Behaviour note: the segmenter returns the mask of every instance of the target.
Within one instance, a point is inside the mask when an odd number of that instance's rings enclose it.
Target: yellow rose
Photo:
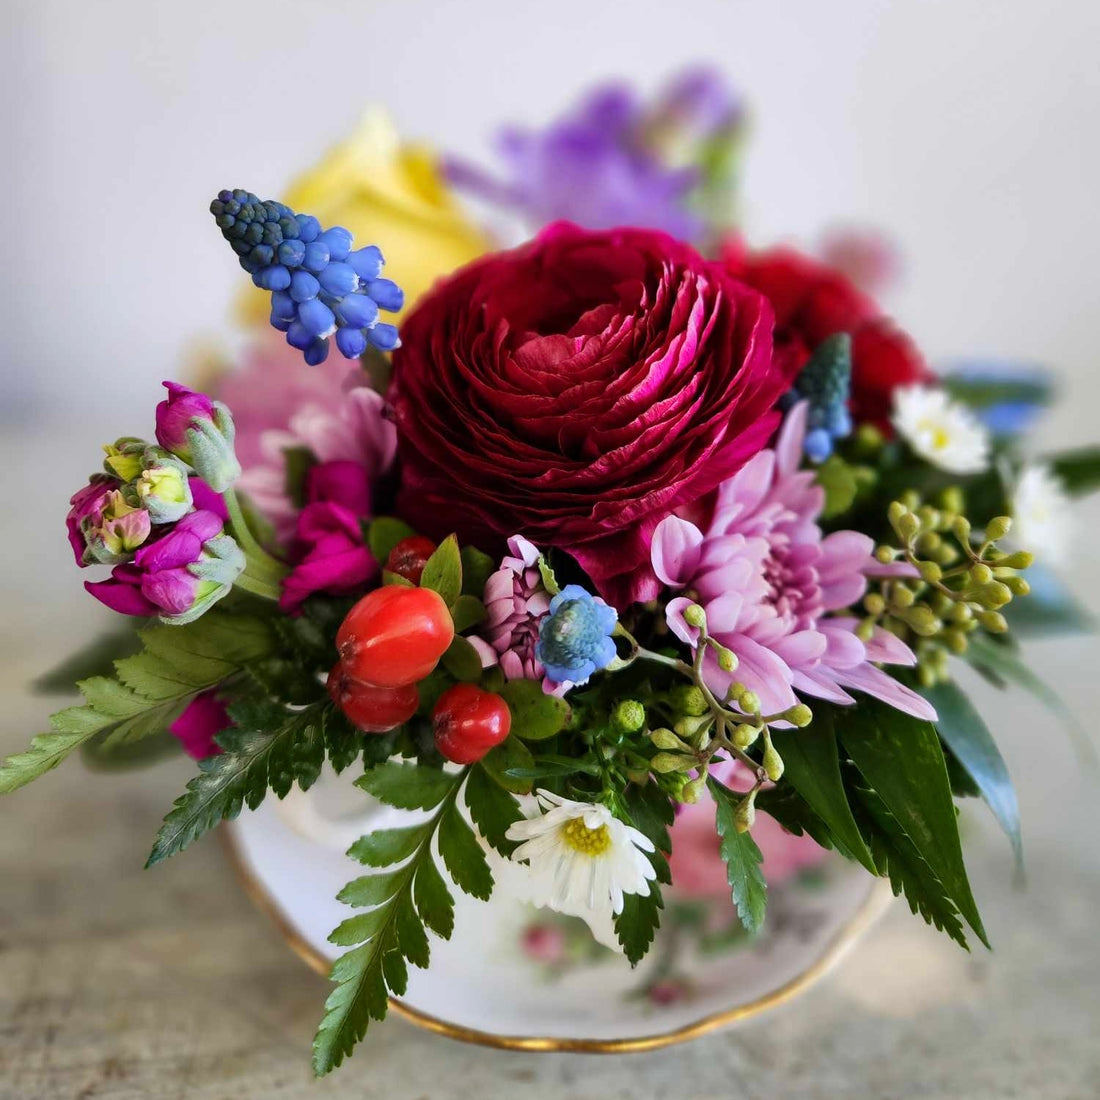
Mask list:
[[[282,200],[296,212],[315,215],[325,228],[340,224],[352,233],[358,246],[377,243],[386,257],[385,275],[405,289],[405,313],[437,279],[491,248],[489,240],[467,220],[441,178],[437,157],[427,148],[402,143],[389,117],[379,109],[371,109],[348,139],[331,149],[318,164],[294,182]],[[270,308],[270,295],[250,287],[242,304],[245,321],[265,324]]]

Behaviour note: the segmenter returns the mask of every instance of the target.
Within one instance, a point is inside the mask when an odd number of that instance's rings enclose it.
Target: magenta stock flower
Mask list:
[[[225,405],[178,383],[167,381],[163,383],[168,392],[168,398],[158,404],[156,411],[156,437],[161,447],[191,467],[217,492],[225,492],[242,473],[234,450],[235,428],[231,414]]]
[[[319,464],[310,470],[306,487],[308,503],[298,516],[293,546],[294,568],[284,581],[280,607],[286,612],[295,612],[306,598],[315,593],[341,594],[353,592],[378,575],[379,567],[363,538],[363,520],[371,515],[371,478],[367,467],[353,461],[336,461]]]
[[[788,414],[775,449],[762,451],[718,488],[706,532],[685,518],[667,517],[654,531],[652,565],[659,579],[673,588],[687,589],[706,612],[709,632],[740,659],[735,673],[721,672],[711,652],[703,662],[708,685],[722,698],[733,681],[741,681],[760,696],[763,714],[780,713],[798,702],[795,691],[843,705],[856,702],[846,689],[860,690],[916,717],[935,720],[935,711],[924,699],[875,666],[879,663],[914,665],[916,656],[900,639],[878,627],[866,644],[856,636],[857,617],[832,615],[855,604],[865,594],[867,577],[900,568],[875,562],[871,537],[855,531],[838,531],[824,537],[817,523],[825,497],[812,472],[798,470],[806,422],[806,404],[801,402]],[[683,620],[683,610],[693,600],[680,596],[669,602],[665,615],[673,632],[690,646],[699,634]]]
[[[225,705],[213,690],[196,695],[169,727],[169,732],[178,739],[187,755],[197,760],[221,753],[222,749],[214,740],[215,736],[232,725]]]
[[[223,519],[214,512],[199,510],[190,513],[138,549],[132,561],[116,566],[107,581],[85,583],[86,590],[107,606],[123,614],[139,616],[158,616],[165,622],[183,624],[200,616],[215,602],[228,593],[245,566],[244,555],[233,538],[222,533]]]

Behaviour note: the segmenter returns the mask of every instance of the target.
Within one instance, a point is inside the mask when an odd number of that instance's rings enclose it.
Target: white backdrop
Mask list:
[[[592,80],[622,74],[650,87],[681,66],[703,59],[722,66],[756,108],[744,203],[749,231],[760,242],[782,235],[809,241],[828,222],[856,221],[888,228],[905,252],[906,279],[891,304],[933,359],[949,353],[1006,353],[1048,361],[1068,373],[1078,399],[1100,397],[1095,371],[1100,95],[1100,6],[1089,2],[975,2],[960,0],[648,3],[337,0],[173,0],[0,0],[6,31],[2,44],[4,213],[2,261],[3,420],[61,419],[114,408],[103,437],[127,430],[127,418],[145,413],[188,339],[227,327],[229,296],[242,280],[206,210],[217,188],[238,185],[276,197],[289,178],[342,133],[370,100],[387,103],[404,131],[450,149],[482,151],[500,119],[545,120]],[[1052,423],[1059,436],[1089,437],[1080,403]]]

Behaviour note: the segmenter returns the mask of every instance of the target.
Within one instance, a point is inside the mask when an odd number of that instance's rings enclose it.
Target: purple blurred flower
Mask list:
[[[506,165],[506,179],[497,180],[458,158],[446,165],[451,183],[491,202],[517,209],[537,227],[562,218],[594,230],[626,226],[661,229],[682,240],[699,239],[706,225],[691,204],[710,144],[735,133],[741,117],[739,105],[717,72],[699,70],[684,74],[651,105],[647,105],[626,85],[612,84],[593,90],[575,110],[540,131],[511,127],[500,134],[499,148]]]
[[[371,513],[371,475],[366,467],[354,461],[335,461],[320,464],[309,471],[306,488],[308,503],[298,516],[293,549],[294,568],[284,581],[280,607],[287,612],[295,612],[306,598],[315,593],[343,594],[356,591],[378,574],[379,566],[364,541],[362,523]]]
[[[169,727],[169,731],[178,739],[187,755],[197,760],[221,753],[222,749],[214,740],[215,736],[232,725],[225,705],[213,690],[196,695],[178,717]]]
[[[241,468],[234,451],[235,428],[232,417],[225,405],[178,383],[166,381],[162,383],[168,391],[168,398],[158,404],[156,411],[156,437],[161,446],[177,458],[194,468],[197,474],[217,492],[226,491],[240,476]]]
[[[109,581],[85,583],[86,589],[105,605],[124,614],[140,616],[158,616],[164,623],[183,624],[199,617],[215,602],[228,593],[245,566],[244,555],[233,538],[222,533],[223,519],[213,512],[201,510],[190,513],[139,548],[132,561],[114,567]]]
[[[722,699],[732,681],[741,681],[758,694],[764,714],[780,713],[798,702],[795,691],[845,705],[856,702],[844,688],[860,690],[916,717],[935,720],[935,711],[925,700],[880,669],[878,663],[914,665],[915,655],[902,641],[880,627],[866,644],[855,635],[858,618],[831,614],[857,603],[865,593],[867,576],[899,571],[898,565],[882,566],[872,557],[873,539],[857,531],[838,531],[824,537],[817,522],[825,497],[811,470],[799,471],[808,405],[803,401],[789,412],[774,450],[761,451],[717,490],[713,512],[706,533],[684,518],[668,517],[655,529],[651,559],[658,578],[674,588],[689,588],[706,611],[709,633],[739,657],[739,666],[733,674],[721,671],[711,650],[703,663],[708,686]],[[686,623],[682,614],[692,600],[680,596],[670,601],[665,612],[671,629],[682,641],[694,646],[699,633]]]

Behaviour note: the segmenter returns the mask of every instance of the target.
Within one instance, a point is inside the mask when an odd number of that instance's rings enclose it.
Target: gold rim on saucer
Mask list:
[[[823,977],[848,949],[874,922],[892,898],[890,887],[880,880],[873,887],[860,907],[814,962],[778,988],[754,1000],[727,1010],[707,1015],[691,1024],[668,1031],[630,1038],[603,1040],[578,1038],[502,1035],[455,1024],[431,1015],[391,997],[389,1003],[392,1010],[420,1027],[455,1040],[498,1049],[534,1052],[575,1052],[612,1054],[650,1051],[688,1041],[757,1015],[785,1003]],[[245,861],[230,826],[220,829],[223,847],[232,869],[252,903],[269,917],[290,948],[317,974],[328,978],[332,963],[302,936]]]

